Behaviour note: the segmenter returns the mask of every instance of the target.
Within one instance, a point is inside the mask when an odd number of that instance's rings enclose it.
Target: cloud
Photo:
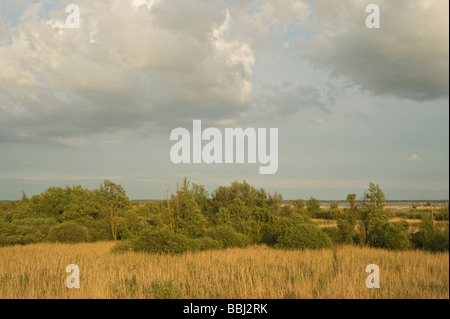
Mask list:
[[[21,2],[25,10],[16,23],[5,23],[6,19],[0,15],[0,141],[35,142],[80,146],[88,144],[90,135],[128,132],[143,137],[175,127],[188,125],[192,118],[203,118],[205,125],[214,124],[282,120],[304,109],[316,108],[327,114],[341,92],[330,84],[301,82],[311,74],[296,74],[290,70],[272,77],[272,67],[261,67],[261,73],[253,74],[261,56],[273,58],[274,52],[284,58],[294,59],[291,53],[301,52],[299,63],[305,59],[337,76],[349,77],[358,85],[377,94],[388,94],[420,100],[446,95],[448,83],[448,61],[448,17],[445,13],[449,3],[418,0],[416,6],[405,0],[391,2],[379,0],[382,11],[382,29],[368,31],[363,24],[366,16],[363,0],[347,0],[338,2],[285,0],[282,5],[265,0],[213,1],[110,0],[107,6],[100,2],[80,0],[81,29],[67,29],[64,24],[67,14],[64,9],[70,1],[49,5],[51,1],[26,6],[27,1]],[[267,82],[257,91],[257,82]]]
[[[31,4],[20,18],[17,27],[9,30],[10,41],[6,43],[0,42],[0,99],[5,96],[0,113],[0,126],[9,133],[0,135],[0,140],[34,140],[67,145],[83,145],[81,137],[86,135],[121,130],[137,131],[149,128],[154,131],[159,126],[173,126],[194,114],[200,114],[206,118],[229,118],[249,107],[252,96],[252,85],[250,78],[255,60],[253,50],[249,44],[240,40],[233,25],[233,18],[222,3],[206,3],[200,0],[196,0],[188,5],[183,1],[135,1],[110,0],[108,7],[99,2],[80,0],[78,4],[81,11],[81,29],[66,29],[64,22],[67,15],[63,7],[54,8],[42,15],[43,8],[42,4]]]
[[[122,144],[120,141],[116,140],[109,140],[105,141],[106,144],[113,145],[118,145]]]
[[[314,118],[314,123],[319,124],[323,123],[325,119],[323,118]]]
[[[419,101],[448,96],[449,40],[448,26],[449,22],[449,1],[431,0],[419,0],[415,1],[403,0],[394,1],[380,0],[376,1],[381,10],[381,29],[366,29],[365,22],[367,15],[364,8],[371,2],[356,0],[331,1],[319,0],[314,2],[310,25],[303,25],[312,35],[297,38],[295,49],[302,52],[301,57],[309,60],[315,65],[330,71],[332,76],[344,76],[352,79],[355,84],[376,94],[386,94]]]
[[[264,89],[254,97],[251,108],[240,114],[240,120],[247,122],[260,123],[265,122],[273,124],[273,120],[281,120],[302,110],[307,109],[318,109],[325,113],[329,113],[328,106],[334,102],[329,99],[328,88],[322,89],[312,85],[305,85],[299,84],[295,85],[291,83],[284,83],[281,85],[276,85],[268,84],[264,85]]]
[[[423,159],[421,158],[416,154],[412,154],[408,159],[408,161],[420,161]]]
[[[358,121],[358,123],[357,124],[361,127],[368,127],[368,124],[362,121]]]

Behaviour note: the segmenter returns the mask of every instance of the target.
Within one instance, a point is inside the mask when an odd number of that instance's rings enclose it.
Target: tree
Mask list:
[[[353,243],[353,239],[354,229],[355,225],[350,222],[343,219],[339,218],[337,222],[338,234],[339,242],[342,243],[347,244],[351,244]]]
[[[330,208],[331,210],[335,210],[338,209],[338,203],[336,201],[332,201],[330,204]]]
[[[373,211],[381,211],[384,209],[385,203],[385,196],[383,192],[381,190],[378,184],[373,184],[375,183],[370,182],[368,191],[365,195],[366,199],[370,200],[370,202],[366,205]]]
[[[70,243],[85,242],[89,240],[89,233],[86,227],[79,225],[73,221],[67,221],[50,228],[49,233],[47,239],[53,242],[63,242]]]
[[[124,219],[123,217],[126,211],[130,208],[131,202],[127,196],[125,191],[121,185],[118,185],[108,180],[104,180],[103,185],[100,185],[100,189],[98,191],[99,202],[101,203],[102,210],[110,226],[111,232],[114,240],[117,240],[119,227]]]
[[[370,182],[368,192],[366,192],[364,198],[369,200],[369,203],[364,202],[364,207],[359,211],[359,215],[361,222],[361,231],[360,236],[363,242],[369,239],[369,230],[371,227],[372,221],[376,218],[385,218],[384,211],[385,200],[385,196],[378,185]]]
[[[329,248],[333,245],[330,238],[326,233],[321,231],[315,224],[301,224],[299,225],[291,226],[285,230],[277,240],[277,248],[291,249],[324,248]]]
[[[349,204],[350,210],[354,211],[356,208],[356,194],[348,194],[347,196],[347,200]]]
[[[316,198],[312,197],[307,202],[307,208],[310,215],[311,216],[316,213],[320,212],[320,203]]]
[[[305,201],[302,199],[298,199],[293,201],[293,204],[295,208],[296,213],[300,213],[300,214],[304,212],[304,209],[306,205]]]
[[[369,230],[367,239],[367,243],[369,246],[389,249],[396,250],[403,250],[409,247],[409,242],[408,238],[406,234],[401,228],[390,222],[383,216],[385,218],[377,217],[372,220]]]

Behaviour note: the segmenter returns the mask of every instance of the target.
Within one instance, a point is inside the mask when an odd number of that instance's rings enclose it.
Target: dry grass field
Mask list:
[[[38,244],[0,248],[0,298],[226,298],[397,298],[449,298],[449,253],[436,254],[422,251],[395,252],[377,249],[345,246],[332,250],[284,251],[261,246],[214,251],[194,252],[178,255],[160,255],[132,252],[110,253],[113,242],[76,244]],[[369,290],[364,283],[368,274],[364,270],[368,264],[377,264],[380,268],[381,288]],[[69,275],[65,271],[67,264],[77,264],[80,269],[80,288],[66,289],[65,278]]]

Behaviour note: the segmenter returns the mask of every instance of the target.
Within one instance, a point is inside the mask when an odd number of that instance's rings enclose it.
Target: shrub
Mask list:
[[[352,244],[353,242],[353,236],[355,232],[355,225],[345,220],[339,218],[337,222],[337,226],[338,230],[339,238],[338,242],[348,244]]]
[[[71,221],[67,221],[55,226],[50,228],[47,240],[54,242],[75,243],[81,242],[85,242],[89,240],[89,233],[86,227],[80,225],[75,222]]]
[[[402,219],[402,220],[395,222],[393,224],[400,228],[400,229],[406,233],[408,232],[409,228],[409,223],[405,220]]]
[[[424,236],[423,232],[419,231],[410,235],[410,240],[413,246],[413,247],[421,249],[422,248],[424,248]]]
[[[151,226],[144,229],[135,236],[131,241],[131,245],[134,251],[143,251],[157,253],[182,253],[192,249],[192,240],[181,234],[172,233],[165,228],[158,228]]]
[[[250,239],[246,236],[235,231],[232,227],[228,226],[217,226],[217,227],[207,232],[207,236],[219,242],[221,247],[225,248],[234,247],[244,247],[250,244]]]
[[[328,248],[332,246],[331,240],[329,236],[324,232],[319,229],[316,225],[310,224],[303,224],[299,225],[293,226],[285,230],[278,239],[276,247],[278,248],[293,249],[320,248]]]
[[[302,215],[297,213],[294,213],[288,217],[280,217],[274,220],[273,224],[266,224],[261,228],[262,236],[262,242],[268,245],[275,246],[279,237],[284,231],[290,227],[297,225],[301,225],[305,223],[309,223],[311,221],[307,218]]]
[[[89,220],[85,222],[84,223],[84,227],[85,225],[88,230],[92,241],[99,241],[112,240],[113,238],[110,226],[108,222],[106,220],[102,219],[103,220]]]
[[[127,240],[120,240],[122,241],[117,241],[115,245],[111,248],[111,253],[120,253],[125,252],[133,250],[132,249],[131,243]]]
[[[367,241],[367,245],[374,247],[390,249],[395,250],[403,250],[409,247],[410,244],[408,238],[407,234],[400,228],[392,223],[384,219],[379,218],[375,218],[372,222],[369,231]]]
[[[440,211],[436,214],[435,219],[436,220],[442,220],[449,221],[449,209],[447,205],[445,208],[440,209]]]
[[[429,250],[434,251],[449,251],[449,232],[447,228],[444,232],[437,231],[431,236],[426,236],[423,230],[415,233],[410,236],[410,239],[414,247],[417,248]]]
[[[159,280],[152,283],[152,292],[155,299],[177,299],[181,298],[181,294],[178,287],[176,287],[173,280]]]
[[[395,225],[391,223],[389,223],[385,231],[385,244],[384,248],[395,250],[403,250],[409,247],[410,245],[407,234],[402,229]]]
[[[328,235],[333,243],[340,243],[340,238],[339,229],[336,227],[325,227],[321,229],[324,233]]]
[[[274,226],[270,224],[264,224],[262,228],[261,229],[262,236],[261,237],[261,242],[271,246],[275,245],[276,243],[277,238]]]
[[[216,240],[209,237],[200,237],[202,238],[194,239],[192,241],[193,247],[196,248],[192,250],[201,250],[218,249],[222,248],[222,246],[220,242]]]

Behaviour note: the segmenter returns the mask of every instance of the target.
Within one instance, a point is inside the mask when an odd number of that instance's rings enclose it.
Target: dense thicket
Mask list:
[[[114,251],[131,250],[153,252],[169,252],[178,253],[188,251],[242,247],[252,244],[264,244],[283,249],[326,248],[336,244],[357,244],[398,250],[417,247],[424,249],[440,251],[448,250],[449,242],[448,222],[444,230],[436,226],[435,220],[448,220],[448,207],[435,213],[421,213],[422,219],[419,232],[408,234],[409,225],[404,221],[391,223],[384,208],[385,198],[379,186],[371,183],[363,201],[356,201],[356,194],[347,195],[348,208],[339,209],[337,202],[331,202],[329,209],[323,209],[315,198],[285,202],[279,193],[266,193],[264,189],[257,189],[245,182],[234,182],[229,186],[221,186],[209,194],[204,187],[184,179],[177,187],[176,192],[165,199],[132,204],[122,187],[108,180],[104,181],[98,189],[90,190],[77,186],[61,188],[53,187],[40,194],[29,198],[24,193],[21,200],[0,205],[0,245],[26,244],[45,241],[74,243],[88,241],[119,240]],[[318,228],[312,218],[332,219],[337,220],[337,227]]]

